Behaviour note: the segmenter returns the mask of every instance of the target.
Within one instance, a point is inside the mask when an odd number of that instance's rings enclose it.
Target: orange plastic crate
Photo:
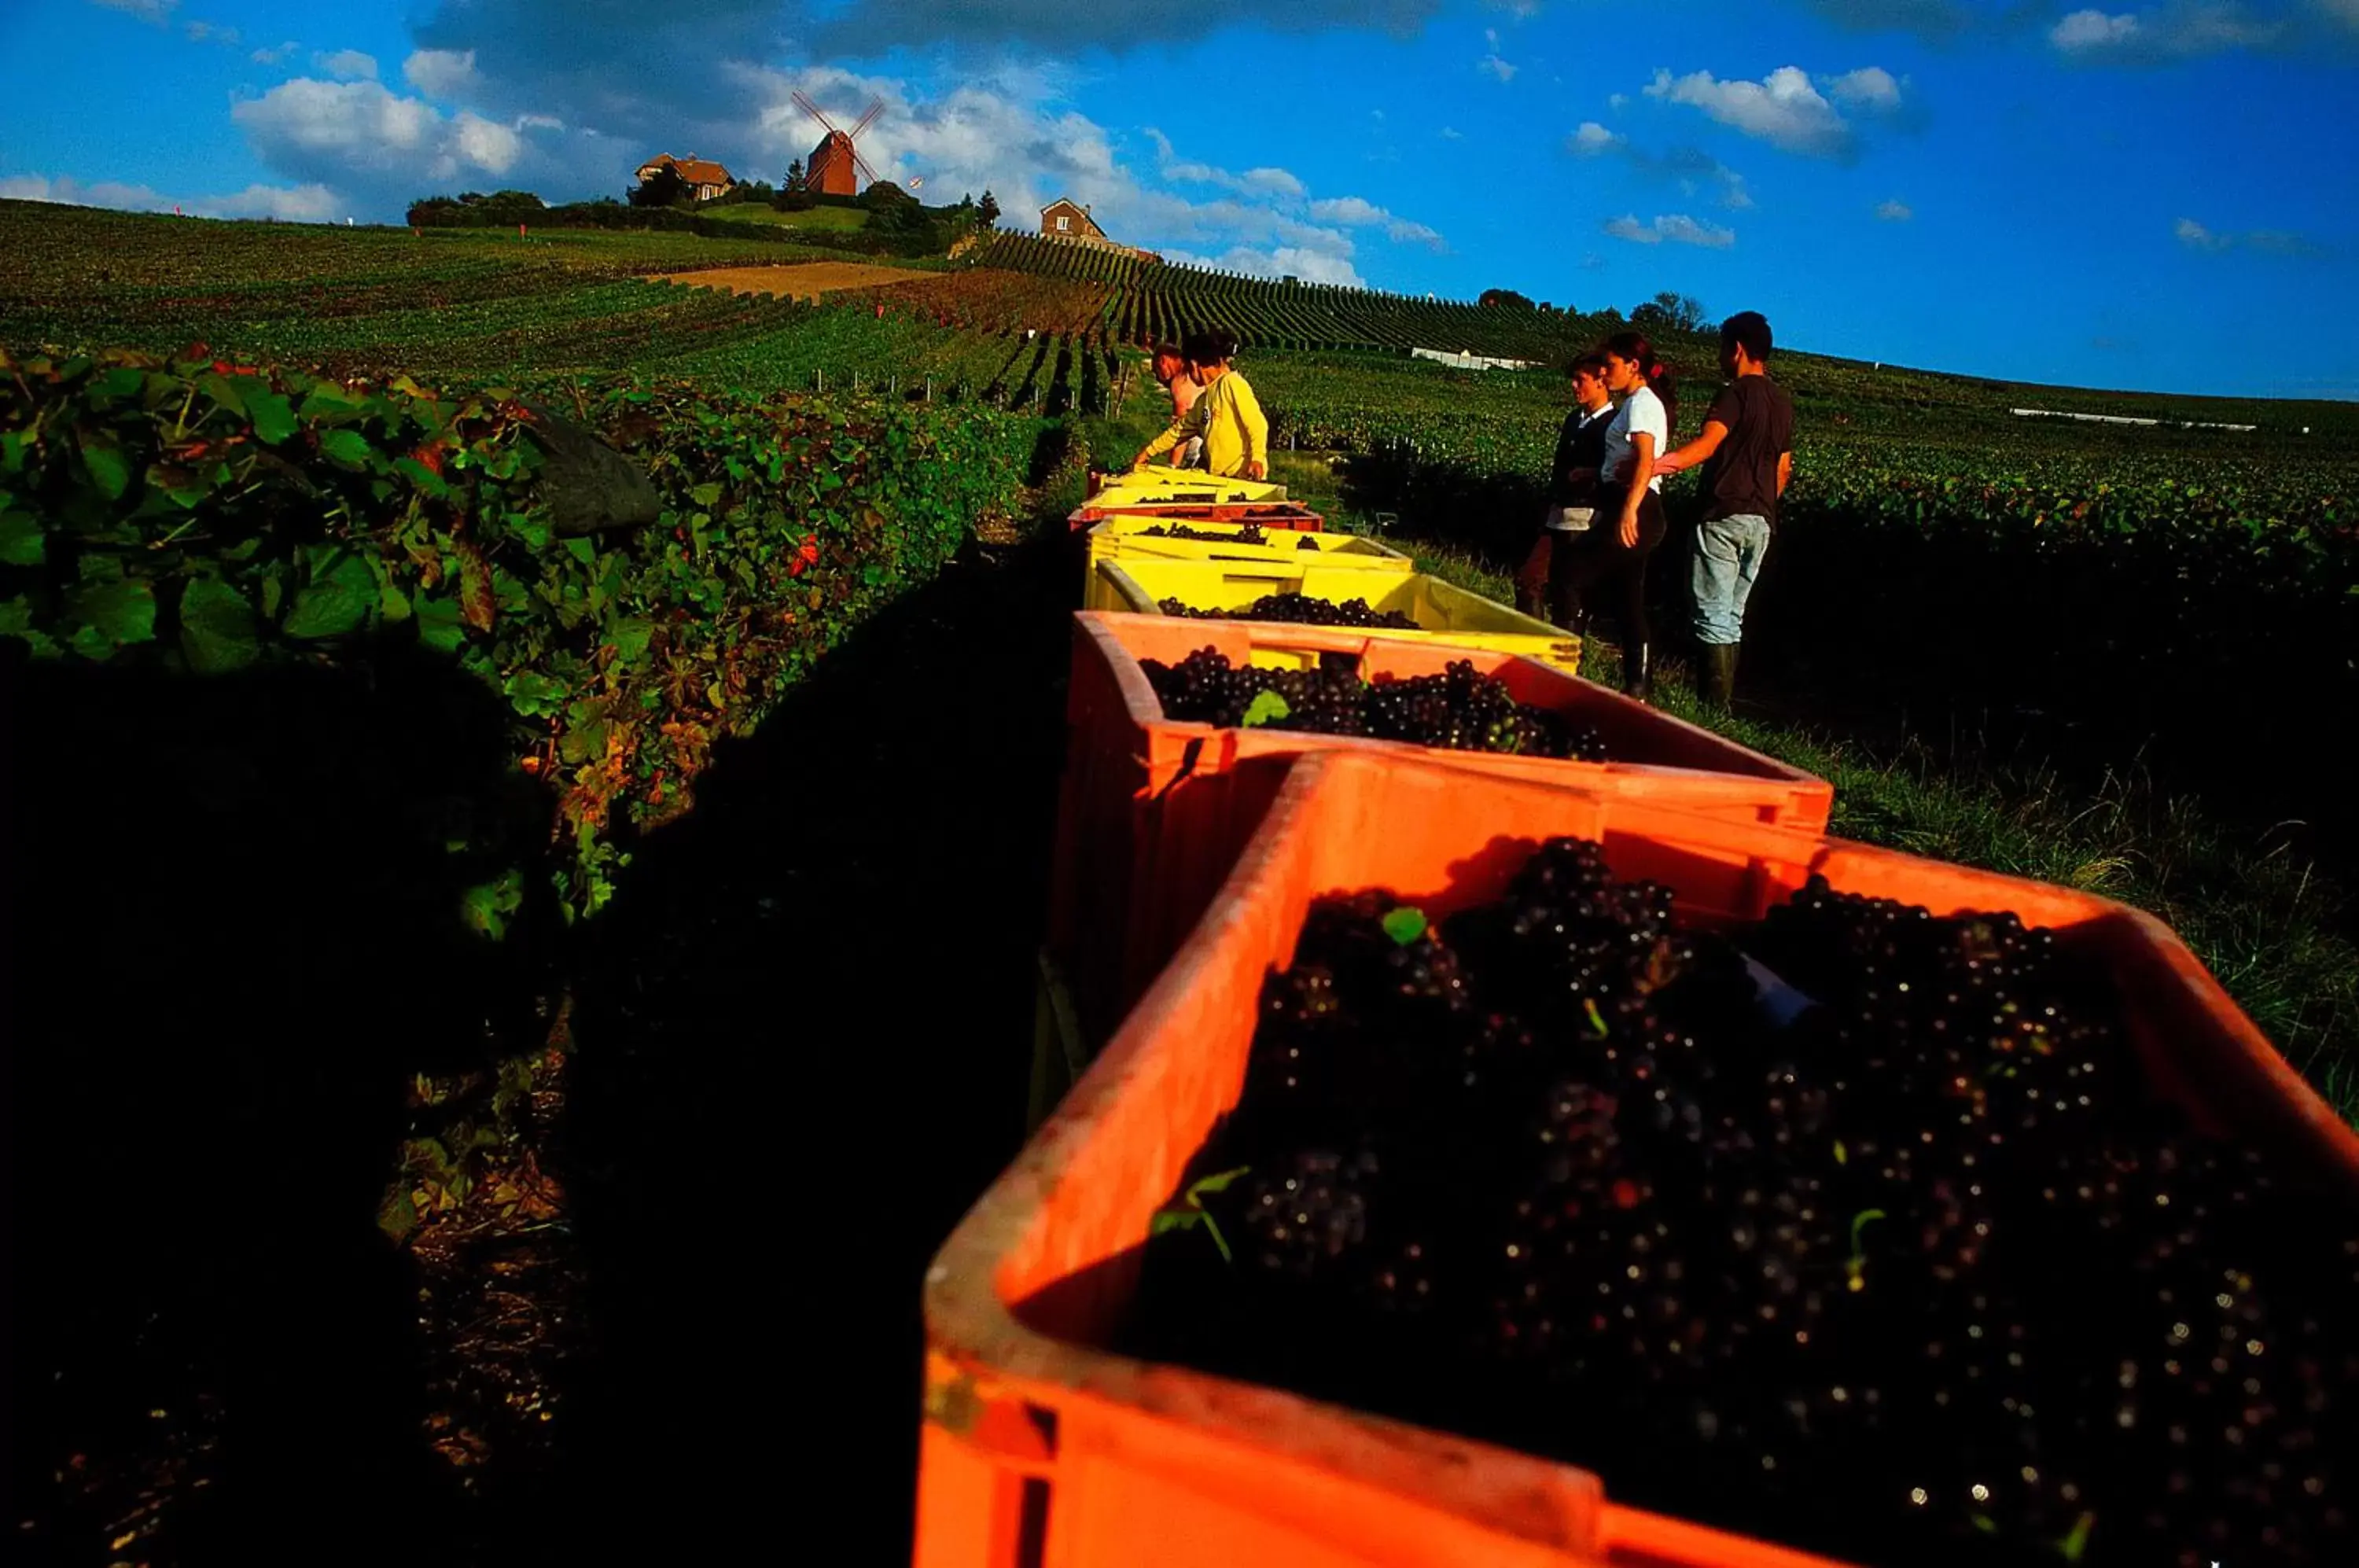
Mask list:
[[[1101,1040],[1192,928],[1267,806],[1293,756],[1339,748],[1439,763],[1477,773],[1573,785],[1742,822],[1821,830],[1829,820],[1833,790],[1828,782],[1550,666],[1509,655],[1386,639],[1381,631],[1086,612],[1077,615],[1068,704],[1069,734],[1052,869],[1049,949],[1064,968],[1085,1033]],[[1138,660],[1172,664],[1207,646],[1239,662],[1314,665],[1323,654],[1353,657],[1364,677],[1434,675],[1459,659],[1506,681],[1516,698],[1596,726],[1616,760],[1602,764],[1463,751],[1302,732],[1231,728],[1167,720]]]
[[[1070,1096],[951,1236],[926,1278],[928,1343],[916,1562],[923,1568],[1083,1568],[1222,1564],[1225,1568],[1440,1564],[1637,1568],[1825,1568],[1823,1559],[1613,1504],[1591,1473],[1285,1393],[1100,1351],[1134,1287],[1149,1225],[1210,1128],[1240,1094],[1264,975],[1287,961],[1310,900],[1327,893],[1386,885],[1437,915],[1497,897],[1537,842],[1558,833],[1600,838],[1617,874],[1666,880],[1694,916],[1752,920],[1820,872],[1840,889],[1906,898],[1937,911],[2011,910],[2095,954],[2118,982],[2125,1018],[2154,1086],[2212,1128],[2270,1149],[2359,1192],[2359,1138],[2316,1097],[2179,941],[2151,916],[2084,894],[1786,830],[1675,812],[1634,800],[1335,750],[1300,758],[1213,907]]]

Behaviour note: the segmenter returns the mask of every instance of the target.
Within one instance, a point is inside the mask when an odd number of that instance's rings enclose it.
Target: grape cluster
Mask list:
[[[1290,592],[1265,596],[1245,606],[1234,609],[1197,609],[1171,597],[1159,602],[1158,607],[1165,615],[1181,618],[1237,619],[1372,628],[1419,630],[1414,619],[1398,611],[1376,611],[1362,596],[1338,603]]]
[[[1504,681],[1477,671],[1470,660],[1451,661],[1443,674],[1363,682],[1347,658],[1310,669],[1278,669],[1234,664],[1214,648],[1192,651],[1176,665],[1142,659],[1143,668],[1168,716],[1177,720],[1230,726],[1244,724],[1258,695],[1275,691],[1286,705],[1284,715],[1259,719],[1269,727],[1387,739],[1439,747],[1594,761],[1606,760],[1604,744],[1593,728],[1515,699]]]
[[[1195,528],[1182,522],[1174,521],[1168,524],[1157,524],[1140,530],[1140,537],[1165,538],[1218,543],[1260,546],[1268,543],[1266,532],[1258,523],[1247,521],[1232,532]]]
[[[1501,899],[1435,924],[1378,891],[1314,904],[1288,967],[1267,977],[1243,1099],[1199,1154],[1198,1167],[1252,1171],[1207,1210],[1238,1236],[1232,1265],[1176,1238],[1150,1250],[1130,1347],[1552,1454],[1599,1471],[1621,1498],[1866,1563],[2332,1564],[2359,1562],[2351,1497],[2359,1454],[2359,1230],[2344,1197],[2306,1191],[2260,1155],[2210,1140],[2146,1094],[2109,977],[2063,939],[2004,914],[1948,916],[1811,883],[1757,923],[1701,929],[1680,918],[1665,887],[1615,878],[1597,844],[1560,838],[1531,855]]]

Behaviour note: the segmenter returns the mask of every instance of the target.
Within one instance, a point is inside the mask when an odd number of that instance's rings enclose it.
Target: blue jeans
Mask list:
[[[1734,646],[1741,641],[1744,609],[1771,539],[1767,518],[1758,515],[1738,515],[1702,522],[1698,528],[1691,567],[1694,633],[1701,643],[1710,646]]]

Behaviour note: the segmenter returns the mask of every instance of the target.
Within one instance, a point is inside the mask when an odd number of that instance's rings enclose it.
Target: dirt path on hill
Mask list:
[[[649,279],[724,289],[734,293],[756,293],[794,299],[815,299],[830,292],[864,289],[935,277],[931,272],[859,263],[818,262],[796,264],[727,267],[651,275]]]

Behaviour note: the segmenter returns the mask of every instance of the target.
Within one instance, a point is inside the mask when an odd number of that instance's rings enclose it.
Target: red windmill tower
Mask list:
[[[857,151],[855,138],[874,123],[886,107],[881,98],[872,102],[848,132],[838,128],[809,98],[798,90],[790,95],[797,106],[825,127],[825,135],[808,157],[806,174],[810,192],[849,196],[857,194],[862,178],[874,184],[878,178]]]

